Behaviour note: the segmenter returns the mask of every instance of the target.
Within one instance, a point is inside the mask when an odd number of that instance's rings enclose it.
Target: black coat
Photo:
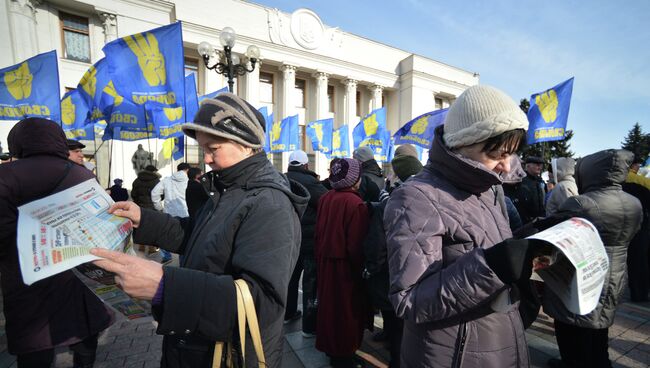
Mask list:
[[[546,213],[544,205],[545,189],[545,184],[542,178],[538,176],[534,176],[527,174],[520,183],[512,184],[503,184],[505,194],[511,199],[517,210],[520,216],[522,223],[526,224],[539,217],[545,217]]]
[[[142,208],[148,208],[153,209],[154,207],[151,197],[151,190],[160,182],[160,176],[157,172],[142,171],[134,181],[132,185],[131,196],[132,200],[139,206]]]
[[[154,315],[159,323],[157,333],[164,335],[162,367],[211,367],[214,342],[235,340],[237,304],[233,279],[243,279],[248,282],[255,302],[268,367],[280,367],[283,350],[283,319],[289,280],[298,257],[301,236],[299,220],[310,198],[307,191],[301,196],[292,193],[288,180],[274,169],[262,152],[220,172],[211,172],[207,174],[212,180],[210,191],[215,193],[207,204],[201,208],[195,220],[176,218],[149,210],[143,210],[140,226],[135,233],[136,243],[157,245],[185,256],[180,268],[165,266],[163,304],[154,308]],[[252,344],[249,340],[246,348],[247,366],[257,366]]]
[[[639,229],[642,221],[642,208],[639,200],[621,189],[634,156],[630,151],[613,149],[594,153],[579,160],[576,166],[576,180],[580,195],[568,198],[561,206],[558,214],[568,213],[585,218],[592,222],[597,229],[605,247],[609,260],[609,268],[598,304],[594,310],[586,315],[579,315],[569,312],[556,295],[546,289],[543,304],[545,312],[555,319],[567,324],[586,328],[601,329],[610,327],[613,323],[616,309],[624,290],[626,271],[627,252],[630,242]]]
[[[19,354],[73,344],[105,329],[112,323],[113,315],[95,295],[70,271],[60,273],[27,286],[23,282],[19,266],[16,241],[18,212],[17,207],[95,178],[90,171],[67,160],[67,145],[64,133],[56,124],[40,119],[30,119],[25,124],[19,123],[10,133],[8,138],[10,151],[18,157],[17,161],[0,165],[0,270],[8,348],[10,353]]]
[[[362,170],[361,183],[358,191],[364,201],[369,202],[375,202],[379,201],[379,195],[381,190],[384,189],[385,183],[382,171],[377,162],[373,159],[362,163]]]
[[[318,202],[321,196],[328,191],[317,178],[317,174],[301,167],[291,167],[290,165],[286,174],[289,179],[294,180],[302,185],[309,193],[310,197],[308,205],[301,219],[302,233],[301,254],[314,257],[314,236],[317,212]]]
[[[194,180],[190,179],[187,186],[185,196],[186,204],[187,202],[188,212],[190,217],[195,217],[198,212],[204,204],[208,201],[209,197],[208,193],[202,184]]]
[[[384,212],[388,198],[381,202],[374,202],[369,204],[370,219],[368,233],[364,241],[363,247],[364,253],[364,265],[367,273],[364,272],[364,276],[367,280],[367,291],[374,308],[385,310],[394,310],[388,298],[389,290],[389,271],[388,266],[386,236],[383,221]]]

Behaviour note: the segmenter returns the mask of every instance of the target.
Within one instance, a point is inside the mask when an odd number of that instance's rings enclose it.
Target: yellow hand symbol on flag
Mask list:
[[[33,76],[30,72],[28,62],[23,62],[19,67],[11,71],[6,72],[4,75],[4,81],[7,86],[9,91],[13,98],[19,100],[30,97],[32,89],[32,84]]]
[[[552,89],[548,91],[540,94],[536,96],[535,101],[543,118],[545,122],[550,123],[555,121],[557,117],[558,101],[556,91]]]
[[[113,97],[114,99],[114,106],[118,106],[122,103],[124,98],[118,94],[116,90],[112,81],[111,81],[104,87],[103,92]]]
[[[80,84],[85,92],[90,96],[94,98],[96,91],[96,84],[97,80],[96,77],[97,71],[95,67],[91,66],[82,77]]]
[[[281,122],[279,121],[273,123],[271,134],[271,142],[275,142],[280,139],[281,131]]]
[[[61,103],[61,108],[62,120],[63,124],[68,125],[72,125],[75,121],[75,106],[72,102],[71,96],[67,96]]]
[[[420,118],[412,125],[410,129],[410,133],[415,134],[423,134],[425,131],[428,125],[428,119],[426,116]]]
[[[165,114],[169,121],[172,121],[177,120],[181,118],[183,112],[182,107],[178,107],[174,108],[163,108],[163,110]]]
[[[333,150],[338,149],[341,147],[341,140],[340,131],[335,131],[334,133],[333,131],[332,144],[332,148]]]
[[[365,119],[363,125],[364,123],[364,129],[366,136],[367,137],[372,136],[376,134],[379,126],[379,124],[376,119],[376,114],[372,114],[372,115]]]
[[[139,65],[148,84],[151,86],[165,85],[166,81],[166,76],[165,61],[163,56],[159,49],[158,42],[154,35],[150,33],[142,33],[131,36],[128,36],[123,38],[126,43],[133,53],[137,56]]]
[[[323,135],[322,124],[314,124],[313,127],[319,144],[321,144],[323,140]]]

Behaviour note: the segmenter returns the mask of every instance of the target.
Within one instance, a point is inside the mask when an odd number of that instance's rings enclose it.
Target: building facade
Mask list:
[[[227,85],[227,81],[220,75],[206,68],[197,51],[198,44],[204,40],[219,48],[219,32],[226,27],[234,28],[238,36],[232,52],[242,58],[249,44],[259,46],[262,60],[252,72],[236,79],[234,92],[259,108],[265,105],[277,121],[297,113],[300,118],[300,139],[302,147],[309,154],[311,167],[322,176],[327,176],[328,161],[323,154],[312,152],[310,141],[303,132],[307,122],[334,117],[335,128],[347,123],[351,130],[361,118],[376,108],[386,106],[388,130],[394,131],[413,118],[428,111],[448,107],[461,92],[480,81],[476,74],[323,24],[318,15],[309,9],[297,9],[291,13],[241,0],[201,1],[197,0],[0,0],[0,68],[12,65],[36,54],[56,49],[58,53],[62,96],[67,90],[75,88],[85,71],[104,56],[101,49],[107,41],[182,20],[186,73],[195,73],[199,95],[212,92]],[[169,175],[177,163],[162,158],[162,141],[117,142],[103,143],[99,141],[87,143],[87,153],[97,164],[98,176],[102,184],[108,186],[109,178],[122,178],[127,187],[136,177],[131,165],[131,157],[139,144],[156,155],[162,175]],[[190,140],[187,144],[185,161],[199,164],[197,144]],[[273,154],[273,161],[278,169],[286,170],[288,158],[287,154]],[[6,136],[13,123],[0,122],[0,142],[6,148]]]

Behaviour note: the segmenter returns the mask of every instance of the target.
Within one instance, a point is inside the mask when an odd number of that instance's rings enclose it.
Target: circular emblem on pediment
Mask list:
[[[306,9],[298,9],[291,14],[291,33],[295,41],[301,46],[306,49],[312,50],[320,47],[325,30],[321,21],[317,14],[310,10]]]

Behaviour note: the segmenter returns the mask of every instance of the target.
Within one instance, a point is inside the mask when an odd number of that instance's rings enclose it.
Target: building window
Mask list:
[[[306,92],[306,81],[301,79],[296,79],[295,82],[294,103],[295,107],[301,108],[305,108],[306,102],[305,104]]]
[[[81,17],[61,12],[60,13],[60,23],[63,46],[63,57],[67,59],[89,63],[91,61],[90,52],[90,42],[88,18]]]
[[[270,73],[260,72],[259,77],[259,83],[260,89],[259,93],[260,103],[273,104],[274,88],[273,78],[273,74]]]
[[[360,91],[356,91],[356,111],[355,116],[361,116],[361,95]]]
[[[443,100],[441,98],[437,98],[436,96],[435,101],[435,108],[436,110],[444,108],[443,107]]]
[[[199,64],[197,59],[187,58],[185,58],[184,63],[184,72],[185,76],[192,74],[194,75],[196,90],[198,94],[199,78],[199,74],[198,72],[199,68]]]
[[[328,111],[332,113],[336,112],[335,111],[335,91],[334,86],[328,85],[327,89],[328,107]]]

